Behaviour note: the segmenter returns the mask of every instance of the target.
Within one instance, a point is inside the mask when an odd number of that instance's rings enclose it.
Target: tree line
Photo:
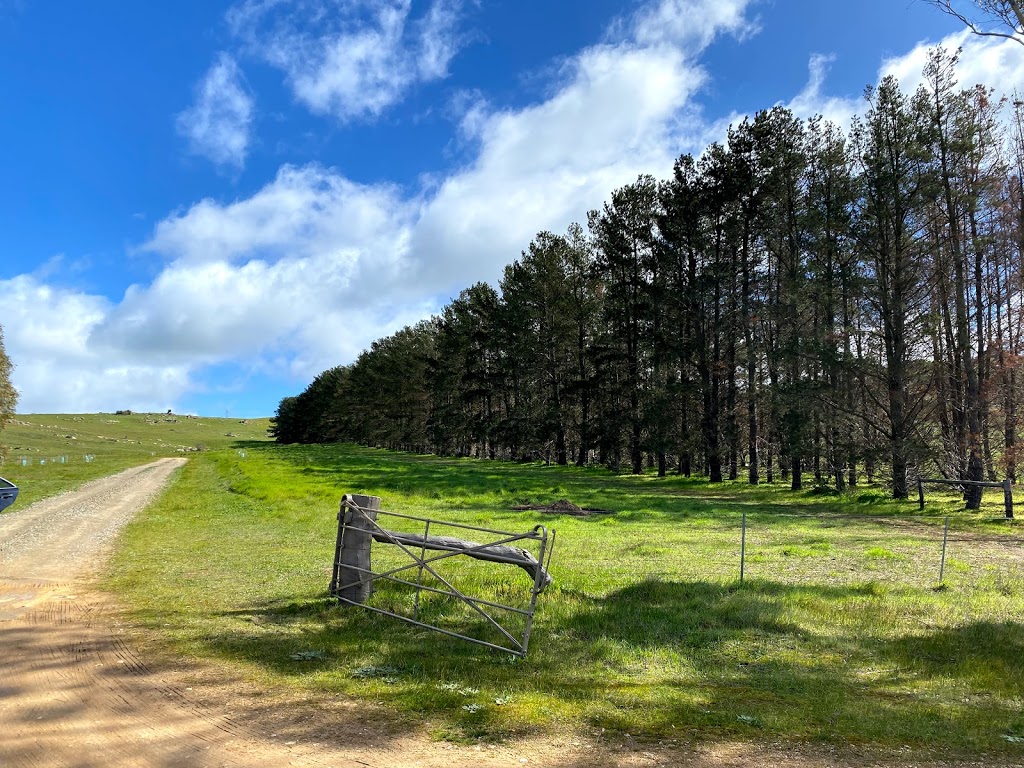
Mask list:
[[[615,470],[703,473],[713,482],[744,477],[751,484],[779,479],[798,489],[808,482],[843,489],[863,481],[886,481],[896,498],[905,498],[915,472],[957,479],[1016,478],[1024,300],[1024,102],[997,97],[989,87],[959,88],[954,73],[958,53],[933,49],[919,90],[906,94],[891,76],[866,91],[866,108],[846,132],[821,117],[802,120],[781,106],[766,110],[730,129],[726,140],[675,161],[671,179],[640,176],[563,234],[540,232],[494,287],[482,282],[464,289],[439,315],[376,341],[352,363],[322,372],[300,395],[282,399],[272,427],[279,442],[352,441],[397,449],[496,459],[599,463]],[[980,502],[980,491],[967,494],[969,507]]]

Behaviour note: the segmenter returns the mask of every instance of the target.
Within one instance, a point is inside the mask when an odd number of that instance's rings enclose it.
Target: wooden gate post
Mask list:
[[[381,502],[381,497],[351,494],[346,494],[342,498],[339,514],[339,527],[331,594],[339,598],[356,603],[365,603],[372,594],[373,588],[371,577],[371,546],[374,528],[370,521],[375,522]],[[353,510],[352,505],[359,507],[361,511]]]

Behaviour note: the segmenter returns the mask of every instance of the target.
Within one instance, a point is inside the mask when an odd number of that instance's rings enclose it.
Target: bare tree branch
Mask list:
[[[926,2],[960,21],[974,34],[979,36],[996,37],[1013,40],[1024,45],[1024,4],[1019,0],[973,0],[973,5],[978,9],[980,16],[973,19],[953,6],[953,0],[923,0]],[[994,28],[1002,25],[1010,30]]]

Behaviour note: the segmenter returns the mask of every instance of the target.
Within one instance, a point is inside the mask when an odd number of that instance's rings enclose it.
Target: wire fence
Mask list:
[[[981,526],[950,515],[902,517],[860,515],[813,515],[742,512],[686,526],[653,544],[638,544],[632,552],[645,556],[650,567],[646,574],[654,578],[709,580],[731,583],[758,580],[790,584],[853,585],[871,581],[922,588],[1020,584],[1024,565],[1024,536],[1015,521],[994,519]]]
[[[15,465],[24,467],[33,466],[48,466],[63,465],[81,462],[86,463],[90,463],[96,459],[95,454],[88,453],[79,455],[62,454],[53,456],[33,457],[22,455],[18,456],[14,461]]]

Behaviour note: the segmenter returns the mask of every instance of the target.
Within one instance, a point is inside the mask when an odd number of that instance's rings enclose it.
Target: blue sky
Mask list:
[[[494,282],[539,229],[561,231],[642,172],[667,177],[673,159],[723,137],[730,121],[778,103],[845,123],[859,109],[862,89],[890,71],[914,88],[927,44],[965,45],[959,78],[964,85],[982,81],[1007,91],[1024,86],[1024,45],[971,36],[922,0],[635,0],[259,0],[140,3],[0,1],[0,68],[5,119],[0,122],[0,316],[23,413],[170,409],[209,415],[270,416],[282,396],[299,392],[318,371],[351,360],[374,339],[437,311],[462,288],[480,279]]]

